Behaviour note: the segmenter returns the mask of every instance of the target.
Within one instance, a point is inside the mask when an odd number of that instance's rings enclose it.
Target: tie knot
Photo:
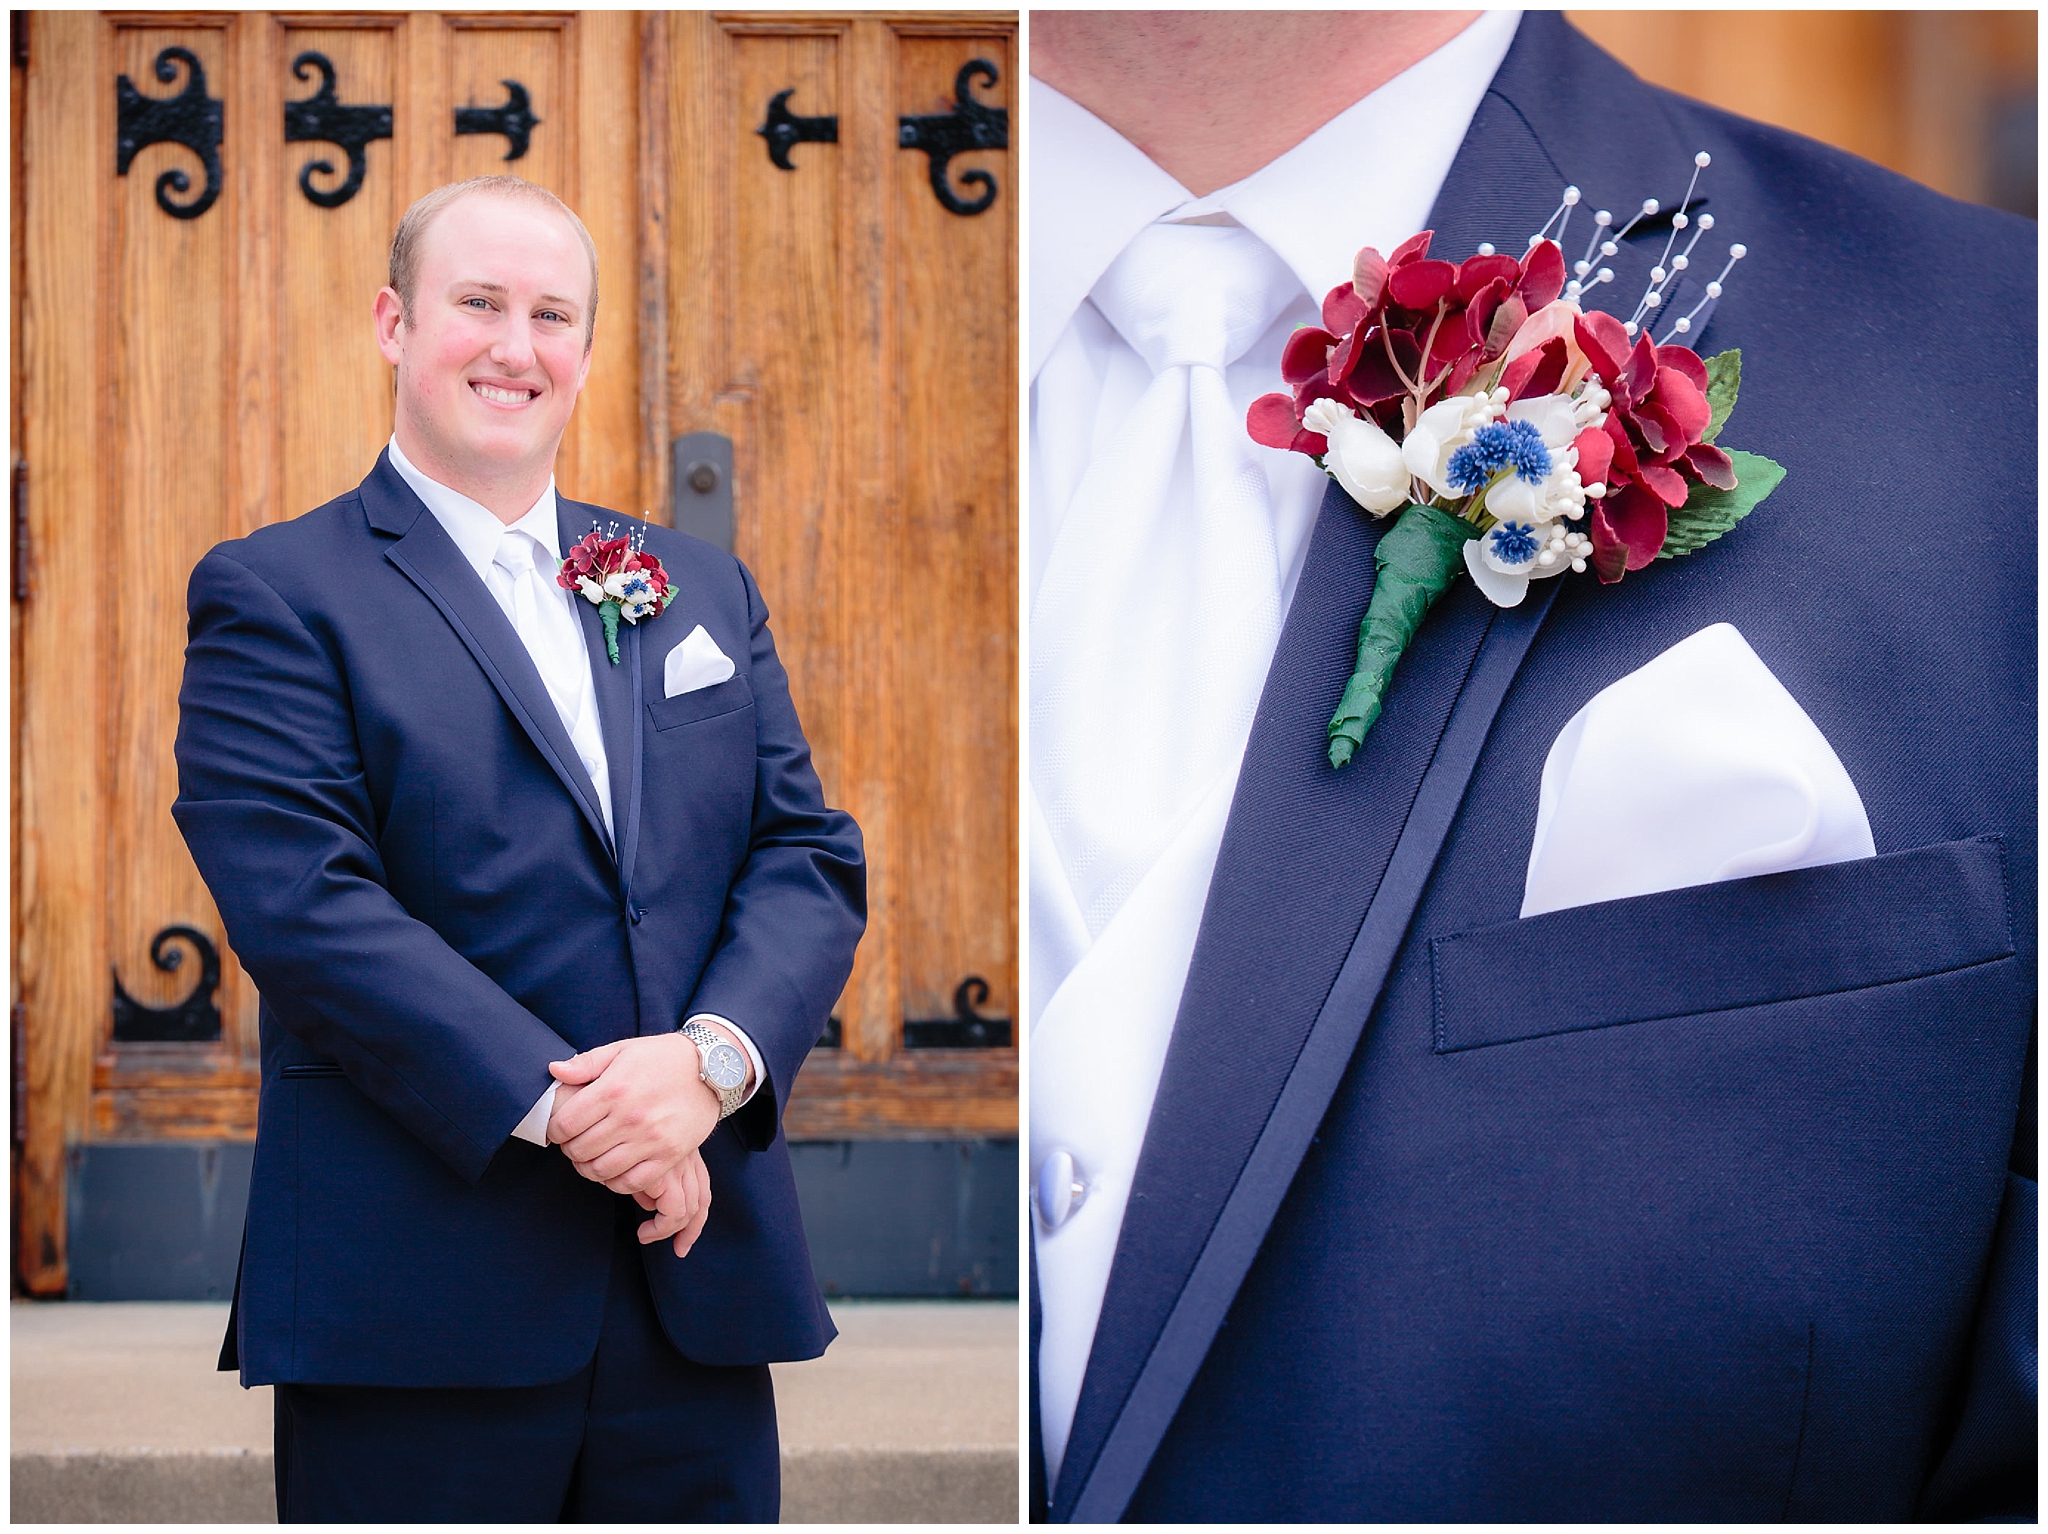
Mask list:
[[[537,569],[534,555],[535,543],[530,534],[508,528],[502,536],[493,558],[494,563],[505,570],[516,580]]]
[[[1173,366],[1204,366],[1222,370],[1249,349],[1300,292],[1299,281],[1267,245],[1241,226],[1155,223],[1142,230],[1109,267],[1089,297],[1156,374]]]

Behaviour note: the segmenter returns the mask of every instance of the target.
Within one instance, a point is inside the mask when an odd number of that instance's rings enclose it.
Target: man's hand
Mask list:
[[[719,1116],[719,1096],[701,1077],[701,1059],[695,1043],[678,1033],[622,1039],[549,1066],[561,1086],[556,1093],[547,1136],[564,1150],[582,1175],[620,1193],[653,1195],[714,1128]]]
[[[643,1246],[672,1236],[676,1257],[684,1257],[701,1234],[707,1220],[711,1197],[708,1173],[700,1154],[693,1151],[681,1162],[667,1180],[652,1193],[637,1193],[633,1196],[643,1209],[655,1210],[656,1217],[639,1226],[638,1237]]]

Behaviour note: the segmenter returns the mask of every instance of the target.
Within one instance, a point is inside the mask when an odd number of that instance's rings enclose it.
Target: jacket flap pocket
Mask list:
[[[1917,978],[2012,955],[2002,840],[1984,837],[1869,858],[1583,906],[1431,939],[1435,1051],[1439,1053],[1587,1029],[1768,1003]]]
[[[666,730],[751,707],[753,700],[750,684],[744,675],[735,675],[724,682],[646,703],[650,718],[656,730]]]

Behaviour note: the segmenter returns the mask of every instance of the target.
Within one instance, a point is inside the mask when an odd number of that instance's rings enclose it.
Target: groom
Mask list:
[[[818,1356],[834,1331],[811,1274],[780,1117],[794,1077],[846,978],[865,914],[861,838],[851,819],[825,805],[753,579],[731,556],[668,530],[558,496],[551,468],[589,364],[598,293],[596,252],[579,219],[547,191],[513,178],[482,178],[433,191],[405,214],[375,307],[376,341],[396,376],[393,438],[361,486],[313,512],[214,549],[193,572],[174,813],[261,999],[262,1085],[245,1248],[223,1366],[276,1389],[278,1510],[281,1521],[774,1521],[780,1473],[768,1362]],[[556,581],[557,564],[592,535],[648,558],[634,579],[668,593],[634,622]]]
[[[1033,16],[1031,851],[1034,1491],[1053,1520],[1824,1520],[2034,1515],[2035,498],[2033,226],[1947,200],[1844,155],[1646,87],[1551,13],[1046,13]],[[1742,393],[1728,440],[1787,467],[1779,492],[1718,543],[1603,586],[1590,572],[1539,582],[1511,609],[1458,580],[1425,622],[1355,760],[1333,770],[1323,733],[1350,671],[1381,527],[1301,456],[1253,446],[1244,410],[1280,383],[1281,351],[1367,244],[1384,253],[1426,227],[1438,258],[1523,249],[1576,184],[1585,195],[1563,239],[1575,260],[1593,210],[1662,205],[1605,258],[1623,320],[1663,255],[1698,152],[1712,156],[1692,200],[1700,354],[1742,350]],[[1616,681],[1734,629],[1852,786],[1876,856],[1520,914],[1547,760],[1569,721]],[[1694,732],[1681,779],[1626,782],[1663,817],[1627,830],[1619,802],[1587,861],[1626,863],[1755,792],[1700,734],[1709,689],[1666,689],[1612,731],[1623,752],[1660,748],[1651,714]],[[1714,306],[1705,285],[1733,241],[1750,250]]]

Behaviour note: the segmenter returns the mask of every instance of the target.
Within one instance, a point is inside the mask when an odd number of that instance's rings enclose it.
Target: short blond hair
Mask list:
[[[467,196],[484,193],[541,205],[565,217],[586,251],[590,272],[590,296],[586,314],[586,352],[592,344],[598,299],[598,258],[595,244],[580,218],[566,203],[545,188],[516,176],[488,175],[440,186],[415,201],[401,218],[392,242],[389,261],[389,284],[399,295],[402,319],[411,326],[416,295],[420,246],[431,223],[447,207]]]

